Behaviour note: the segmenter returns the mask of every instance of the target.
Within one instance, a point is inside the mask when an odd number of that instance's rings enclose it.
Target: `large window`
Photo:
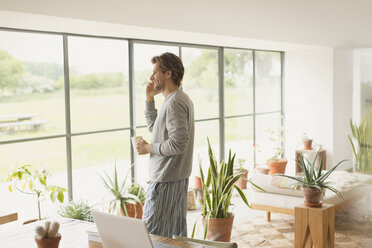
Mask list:
[[[104,172],[112,173],[116,163],[121,178],[132,168],[137,182],[146,187],[148,179],[148,156],[135,156],[130,139],[132,135],[139,135],[151,142],[151,133],[147,130],[144,116],[145,90],[153,69],[151,58],[164,52],[171,52],[181,57],[186,68],[182,88],[192,99],[195,109],[195,141],[193,174],[198,175],[198,157],[202,162],[204,167],[208,167],[207,141],[209,137],[217,159],[226,157],[230,148],[240,158],[246,159],[248,167],[264,161],[275,147],[283,145],[280,136],[275,144],[266,135],[268,129],[280,129],[282,125],[282,63],[284,54],[281,52],[226,48],[211,46],[156,42],[117,38],[92,37],[51,33],[0,30],[0,193],[9,204],[8,208],[22,208],[20,201],[12,201],[13,194],[6,193],[5,178],[13,167],[28,164],[45,167],[53,173],[53,182],[69,188],[69,196],[96,204],[103,202],[107,193],[98,176]],[[155,99],[157,109],[161,107],[164,97],[158,94]]]

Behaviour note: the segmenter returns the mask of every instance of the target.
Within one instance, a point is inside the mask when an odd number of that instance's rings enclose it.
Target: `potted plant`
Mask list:
[[[370,121],[366,115],[361,121],[359,125],[353,123],[352,119],[350,119],[350,125],[352,133],[352,137],[348,134],[348,138],[351,144],[353,152],[355,159],[355,171],[362,173],[367,173],[372,174],[372,130]]]
[[[222,161],[219,167],[219,169],[208,138],[208,148],[210,164],[208,169],[208,173],[206,179],[201,166],[200,167],[200,173],[201,177],[204,201],[202,204],[202,214],[204,226],[204,239],[207,238],[210,240],[230,242],[230,239],[234,216],[229,210],[233,190],[236,189],[244,202],[250,208],[247,199],[241,189],[234,184],[242,177],[242,173],[234,175],[233,171],[235,155],[231,156],[231,151],[230,149],[228,163]],[[193,230],[192,237],[194,237],[196,224],[195,222]],[[251,181],[247,181],[254,185]]]
[[[281,147],[277,147],[275,148],[274,149],[275,153],[274,156],[269,159],[266,163],[269,168],[269,175],[273,175],[278,173],[283,174],[285,173],[286,166],[288,161],[284,158],[282,158],[283,154],[283,150]]]
[[[130,169],[128,171],[123,181],[124,182],[119,183],[116,166],[115,163],[114,173],[112,178],[104,171],[104,176],[100,176],[105,187],[112,194],[112,198],[109,202],[109,212],[123,215],[124,216],[139,218],[140,217],[137,213],[137,206],[134,211],[129,214],[128,211],[127,206],[134,205],[133,207],[139,204],[142,211],[142,206],[145,198],[141,196],[141,200],[137,195],[130,193],[126,187],[126,182]],[[133,188],[131,192],[137,191],[141,195],[144,190],[137,188]]]
[[[31,220],[27,223],[38,220],[41,220],[41,212],[40,203],[43,198],[48,194],[52,202],[55,202],[57,200],[63,204],[64,198],[64,194],[67,190],[65,188],[53,185],[48,185],[47,180],[50,175],[46,169],[35,169],[30,165],[24,165],[15,169],[15,171],[6,179],[9,183],[8,188],[11,193],[14,189],[18,191],[29,195],[33,195],[37,197],[38,219]]]
[[[194,189],[198,189],[200,190],[202,189],[201,178],[200,176],[194,176]],[[200,156],[200,154],[198,154],[198,162],[200,167],[202,163],[202,160]]]
[[[242,174],[241,178],[239,178],[239,180],[234,184],[236,185],[241,189],[246,189],[247,187],[248,170],[245,168],[244,167],[245,162],[246,164],[246,159],[238,159],[236,165],[235,167],[234,165],[234,174]]]
[[[40,225],[35,227],[35,241],[38,247],[39,248],[58,248],[60,240],[61,240],[61,235],[62,234],[58,233],[60,225],[58,222],[53,222],[45,221],[44,226],[40,226]]]
[[[347,160],[342,160],[328,171],[323,173],[322,172],[323,165],[322,152],[321,157],[319,169],[316,168],[317,157],[319,154],[320,149],[319,148],[312,163],[304,156],[300,155],[301,159],[297,161],[304,173],[301,176],[297,177],[281,174],[277,174],[274,176],[280,176],[289,178],[295,180],[296,182],[293,186],[295,187],[300,186],[303,192],[305,200],[304,205],[311,207],[321,207],[323,202],[322,201],[322,195],[324,195],[327,188],[339,196],[342,197],[341,193],[336,189],[330,186],[331,182],[327,182],[325,181],[342,162]]]
[[[304,150],[312,150],[312,144],[313,140],[308,138],[307,134],[305,133],[303,133],[303,137],[302,141],[304,145]]]
[[[272,157],[267,160],[266,163],[269,168],[269,175],[273,175],[277,173],[285,174],[285,168],[286,170],[287,161],[284,157],[283,159],[284,149],[282,148],[283,134],[282,136],[283,128],[282,126],[274,130],[270,128],[264,131],[269,135],[269,140],[277,144],[280,142],[279,146],[274,147],[273,150],[274,153]]]
[[[75,219],[82,220],[90,222],[93,222],[93,218],[91,214],[91,206],[90,206],[84,201],[75,202],[73,201],[69,201],[66,205],[62,206],[58,212],[62,217],[70,218]]]
[[[140,219],[142,219],[143,212],[142,208],[145,202],[146,197],[146,193],[144,189],[141,185],[137,184],[132,184],[132,185],[128,190],[128,194],[130,194],[136,196],[139,200],[140,201],[138,204],[138,201],[135,205],[131,203],[125,203],[125,208],[126,206],[128,216],[133,217]],[[121,210],[121,214],[124,215],[124,212],[123,214]]]

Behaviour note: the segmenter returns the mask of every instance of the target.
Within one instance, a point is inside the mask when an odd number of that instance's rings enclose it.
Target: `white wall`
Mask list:
[[[302,147],[301,139],[304,132],[318,144],[321,144],[327,152],[327,165],[332,162],[333,146],[333,48],[315,48],[313,49],[307,49],[291,50],[286,52],[285,65],[285,81],[284,98],[285,114],[286,118],[285,122],[286,128],[286,156],[289,162],[287,172],[294,173],[294,168],[295,150]]]

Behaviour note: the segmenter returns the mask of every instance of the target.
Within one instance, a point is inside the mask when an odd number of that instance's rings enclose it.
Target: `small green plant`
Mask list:
[[[265,130],[266,135],[267,135],[269,140],[275,144],[272,151],[272,156],[267,160],[271,161],[274,161],[278,159],[282,158],[283,154],[284,154],[284,150],[282,146],[282,142],[284,141],[283,130],[284,132],[284,127],[282,126],[279,127],[275,129],[273,128],[269,128]]]
[[[347,160],[342,160],[328,171],[322,174],[323,164],[323,153],[320,152],[320,148],[317,152],[315,157],[312,163],[305,157],[301,155],[299,160],[297,162],[301,168],[303,172],[302,176],[297,177],[281,174],[276,174],[273,176],[279,176],[286,177],[292,179],[296,181],[293,185],[294,188],[299,187],[297,186],[303,187],[316,188],[320,190],[320,191],[324,193],[323,189],[329,189],[340,197],[342,197],[341,193],[336,189],[330,186],[331,182],[327,182],[325,181],[341,163],[345,162]],[[316,169],[316,163],[319,152],[321,156],[319,169]]]
[[[146,199],[146,192],[142,186],[138,184],[134,183],[128,190],[128,193],[133,195],[137,196],[137,197],[140,201],[142,204]]]
[[[22,193],[33,195],[37,196],[38,218],[41,221],[41,215],[40,202],[43,197],[47,194],[49,194],[50,201],[54,202],[57,200],[63,204],[64,198],[64,194],[67,190],[65,188],[53,185],[48,185],[47,180],[50,175],[46,169],[36,169],[29,165],[23,165],[23,166],[16,168],[14,172],[7,178],[8,184],[9,182],[8,188],[11,193],[14,189]]]
[[[203,195],[204,201],[200,203],[202,207],[202,215],[205,219],[204,239],[206,238],[210,218],[227,218],[231,217],[231,213],[229,212],[229,208],[231,205],[231,198],[234,189],[236,189],[244,203],[249,207],[250,206],[246,197],[242,190],[234,184],[242,177],[243,173],[234,174],[233,169],[234,165],[235,155],[231,156],[231,149],[229,152],[229,157],[227,163],[222,161],[219,168],[211,147],[209,139],[208,139],[208,149],[210,164],[208,170],[207,179],[205,177],[201,166],[199,164],[202,184]],[[196,224],[195,222],[192,234],[194,238]],[[247,181],[258,188],[260,188],[254,184],[249,180]]]
[[[362,119],[359,125],[353,123],[352,119],[350,119],[350,126],[352,133],[352,137],[348,134],[348,138],[352,147],[353,152],[355,159],[355,170],[361,172],[367,172],[372,173],[372,145],[368,144],[372,142],[372,129],[370,126],[371,124],[369,119],[366,115],[366,117]]]
[[[78,202],[70,201],[65,205],[61,206],[60,210],[57,212],[63,217],[93,222],[93,218],[91,214],[91,206],[88,205],[87,202],[83,201]]]
[[[128,216],[126,205],[126,203],[135,205],[138,203],[142,204],[142,202],[138,196],[134,194],[129,193],[126,187],[128,176],[130,171],[130,167],[123,181],[120,183],[118,179],[117,169],[115,164],[114,172],[111,178],[105,171],[103,176],[99,174],[105,187],[112,194],[112,198],[109,202],[109,212],[119,214],[121,209],[123,215]],[[141,189],[137,188],[138,189],[133,188],[132,191],[137,193],[142,194]]]
[[[234,165],[234,169],[237,171],[242,172],[244,172],[248,169],[244,168],[245,162],[246,164],[246,159],[239,158],[241,159],[237,159],[237,163]]]

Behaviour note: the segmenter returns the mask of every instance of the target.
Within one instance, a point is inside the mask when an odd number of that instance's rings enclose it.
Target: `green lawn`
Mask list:
[[[71,91],[71,118],[72,132],[82,132],[106,129],[129,127],[129,104],[127,90],[113,89],[101,89],[85,91]],[[19,97],[3,98],[0,102],[0,115],[6,115],[30,113],[36,114],[35,120],[48,120],[44,130],[32,132],[28,131],[16,132],[12,134],[4,134],[0,136],[1,141],[62,134],[65,134],[65,114],[64,93],[60,91],[46,94],[36,94]],[[12,168],[26,163],[46,167],[52,172],[66,171],[66,149],[65,138],[53,139],[4,145],[0,145],[0,175],[5,177]],[[105,163],[112,163],[116,160],[130,159],[130,135],[129,131],[113,132],[72,137],[72,148],[73,168],[78,168],[97,165]],[[188,92],[194,100],[196,116],[200,118],[217,117],[216,113],[218,113],[217,96],[205,90],[195,89]],[[208,135],[213,143],[219,143],[218,121],[209,121],[196,124],[195,146],[205,146]],[[252,126],[250,122],[229,120],[226,131],[226,141],[241,139],[252,139]],[[144,100],[143,91],[136,96],[137,124],[144,124],[143,110]],[[235,97],[227,97],[230,106],[243,106],[250,101],[235,103]],[[144,128],[136,132],[150,141],[151,134]],[[162,96],[157,96],[157,104],[159,108],[162,101]]]

